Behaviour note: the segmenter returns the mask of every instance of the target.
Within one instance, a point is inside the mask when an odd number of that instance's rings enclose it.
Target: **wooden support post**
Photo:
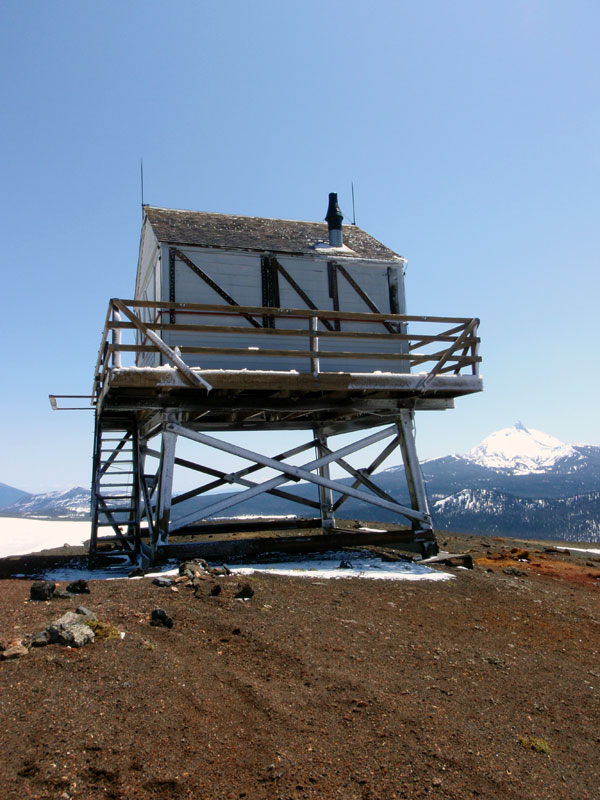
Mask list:
[[[323,485],[319,485],[319,498],[322,524],[323,528],[333,528],[335,524],[335,520],[333,510],[333,494],[330,487]],[[327,445],[327,439],[321,429],[315,428],[314,435],[317,442],[316,447],[319,460],[331,452]],[[330,482],[330,466],[328,462],[318,467],[318,474],[323,478]]]
[[[403,459],[412,508],[422,513],[424,518],[413,521],[413,529],[421,531],[432,531],[432,525],[423,478],[417,454],[413,429],[414,412],[407,410],[402,410],[399,415],[398,430],[399,442]]]
[[[140,449],[138,432],[136,423],[132,422],[133,427],[131,431],[132,447],[133,474],[132,479],[132,493],[133,522],[129,527],[129,534],[133,539],[136,562],[141,566],[141,518],[143,501],[142,498],[142,488],[140,476],[143,471],[143,467],[144,457]]]
[[[91,526],[89,552],[89,565],[90,569],[94,567],[94,561],[97,548],[98,526],[98,502],[97,497],[99,490],[100,471],[101,461],[101,435],[100,420],[97,411],[95,415],[94,448],[92,474],[91,509]]]
[[[155,523],[152,533],[152,557],[155,557],[157,548],[168,542],[174,470],[177,435],[164,429],[162,433],[161,456],[158,483],[158,491]]]

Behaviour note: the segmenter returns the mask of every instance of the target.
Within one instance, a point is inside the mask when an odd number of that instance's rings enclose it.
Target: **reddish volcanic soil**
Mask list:
[[[544,551],[544,545],[474,537],[448,537],[453,552],[473,552],[475,570],[453,570],[453,581],[421,583],[252,576],[248,580],[256,594],[248,601],[234,599],[240,577],[208,578],[194,588],[158,588],[149,579],[90,582],[90,595],[44,602],[29,601],[30,580],[0,580],[0,636],[6,641],[34,633],[81,602],[124,634],[125,638],[103,639],[76,650],[54,645],[33,649],[20,659],[0,661],[0,712],[2,723],[1,797],[25,799],[169,798],[275,800],[293,798],[383,800],[390,798],[598,800],[600,789],[600,561]],[[172,629],[151,627],[149,614],[160,606],[174,618]],[[223,588],[219,597],[209,596],[216,582]]]

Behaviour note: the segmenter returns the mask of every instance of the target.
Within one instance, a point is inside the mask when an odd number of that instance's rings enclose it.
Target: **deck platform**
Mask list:
[[[322,528],[328,536],[349,535],[347,530],[336,533],[335,513],[350,497],[395,514],[410,525],[400,538],[426,555],[434,552],[435,538],[414,442],[413,419],[414,411],[452,409],[455,398],[481,391],[478,319],[238,306],[111,300],[109,306],[96,369],[92,397],[96,418],[90,556],[96,556],[107,537],[131,556],[132,561],[150,560],[194,549],[170,539],[261,494],[282,498],[319,514]],[[309,440],[284,452],[268,456],[261,443],[253,450],[217,436],[218,432],[311,431]],[[402,454],[411,505],[404,505],[377,485],[375,473],[397,448]],[[178,496],[173,496],[173,478],[176,467],[191,470],[206,482]],[[175,456],[176,442],[181,437],[210,452],[196,461]],[[377,445],[381,450],[362,468],[351,466],[347,457]],[[284,488],[291,481],[313,484],[318,499],[297,496]],[[251,465],[229,473],[217,468],[225,452]],[[203,497],[205,504],[173,517],[171,509],[182,502]],[[333,437],[354,432],[359,438],[334,448]],[[265,469],[276,476],[257,483],[253,474]],[[214,490],[237,486],[241,491],[220,497]],[[317,455],[299,466],[296,456],[312,451]],[[349,479],[332,478],[330,468],[342,469]],[[185,331],[185,347],[172,344]]]

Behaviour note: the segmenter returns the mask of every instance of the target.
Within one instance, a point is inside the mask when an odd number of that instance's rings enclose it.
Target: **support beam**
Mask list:
[[[331,488],[322,485],[318,487],[322,524],[323,528],[334,528],[335,520],[333,510],[333,494]],[[314,434],[317,442],[317,453],[320,459],[332,453],[327,446],[327,438],[320,429],[315,428]],[[328,462],[318,468],[318,474],[323,478],[330,482],[330,466]]]
[[[233,497],[222,500],[180,519],[170,527],[172,531],[207,517],[291,480],[303,480],[330,488],[337,492],[344,493],[373,505],[387,509],[419,522],[426,522],[426,516],[421,512],[386,500],[311,473],[315,469],[366,447],[392,435],[396,432],[396,426],[384,429],[337,451],[299,467],[280,463],[276,460],[234,444],[227,443],[177,424],[168,424],[166,430],[215,448],[264,465],[284,474],[280,477],[276,477],[254,488],[239,493]]]
[[[371,463],[366,469],[360,470],[361,476],[360,480],[357,478],[352,486],[357,489],[360,484],[365,482],[365,476],[369,476],[385,461],[398,445],[398,437],[396,436],[392,441],[388,443],[384,449]],[[336,502],[333,507],[334,512],[348,499],[349,495],[343,494]]]
[[[177,435],[168,429],[162,432],[161,457],[159,470],[156,517],[156,522],[152,544],[152,557],[156,555],[156,548],[168,542],[172,494],[172,489]]]
[[[432,523],[422,473],[417,455],[413,427],[414,413],[408,410],[400,411],[398,426],[398,437],[404,463],[408,488],[413,508],[421,512],[422,517],[416,526],[416,530],[432,530]]]

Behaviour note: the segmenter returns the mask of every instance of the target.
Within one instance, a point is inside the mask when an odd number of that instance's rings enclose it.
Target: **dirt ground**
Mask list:
[[[2,721],[1,798],[94,799],[98,798],[295,799],[386,800],[396,798],[539,800],[597,800],[600,796],[600,559],[545,551],[549,545],[461,536],[441,538],[451,552],[472,552],[475,570],[448,569],[456,578],[445,582],[399,582],[352,579],[331,581],[258,575],[247,578],[255,593],[249,601],[233,599],[244,579],[234,576],[206,579],[197,587],[158,588],[149,579],[90,582],[90,595],[44,602],[29,601],[30,580],[0,580],[0,637],[6,641],[42,630],[51,620],[82,603],[126,635],[74,649],[54,645],[31,649],[25,657],[0,662],[0,717]],[[175,621],[171,629],[150,626],[150,614],[161,606]],[[215,598],[209,593],[217,582],[223,589]]]

